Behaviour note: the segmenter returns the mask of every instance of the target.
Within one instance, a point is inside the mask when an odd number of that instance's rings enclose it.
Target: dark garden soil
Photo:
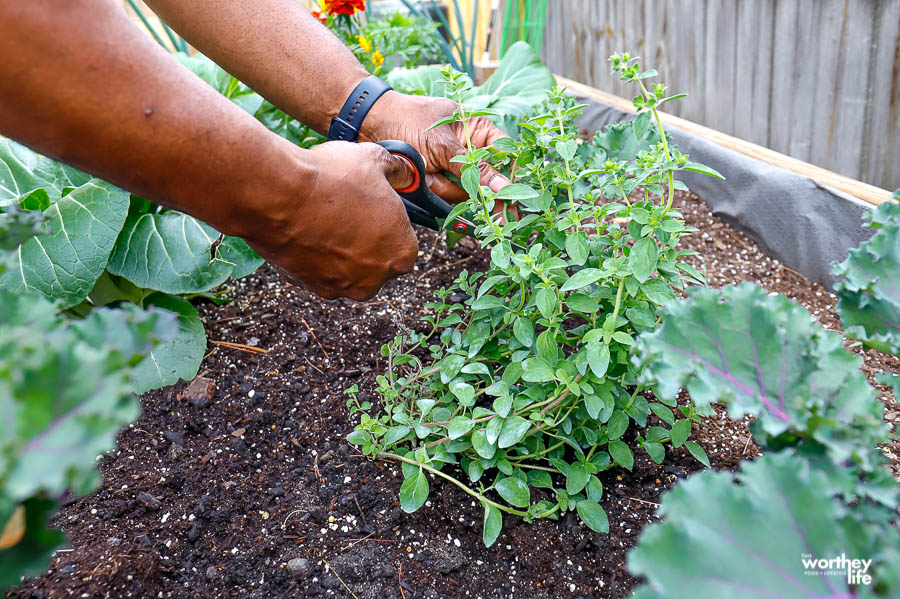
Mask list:
[[[484,268],[485,255],[469,246],[448,250],[428,232],[419,231],[422,253],[414,272],[390,284],[371,302],[323,301],[303,290],[285,287],[269,268],[229,287],[235,301],[221,308],[209,303],[200,306],[211,344],[200,374],[211,380],[210,386],[180,384],[144,396],[142,417],[118,437],[118,450],[99,461],[105,482],[97,494],[66,504],[54,523],[69,533],[72,549],[59,553],[48,572],[27,582],[10,597],[233,597],[484,598],[621,598],[637,582],[625,569],[625,555],[653,514],[661,493],[700,466],[683,449],[671,451],[664,465],[655,465],[640,451],[633,472],[614,469],[601,474],[611,533],[596,534],[581,526],[574,516],[529,525],[510,517],[493,549],[481,544],[482,508],[454,486],[434,479],[429,504],[414,515],[402,513],[396,495],[401,482],[400,467],[359,458],[343,438],[352,428],[342,391],[354,383],[373,401],[374,377],[384,366],[378,355],[381,344],[410,328],[419,329],[424,304],[462,268]],[[677,200],[689,223],[703,231],[684,243],[702,252],[693,262],[717,286],[748,279],[799,301],[827,328],[838,328],[833,295],[762,253],[753,241],[716,218],[696,196]],[[734,469],[740,460],[757,454],[744,423],[734,423],[721,413],[693,430],[716,469]],[[900,368],[898,359],[871,351],[864,354],[867,375]],[[889,423],[900,422],[900,408],[883,388]],[[252,353],[215,344],[220,341],[242,344],[268,353]],[[885,450],[899,476],[897,444]]]

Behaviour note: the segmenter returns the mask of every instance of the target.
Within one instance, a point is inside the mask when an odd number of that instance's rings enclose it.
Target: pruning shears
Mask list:
[[[469,220],[461,216],[455,216],[450,224],[446,221],[453,209],[451,205],[431,191],[426,184],[424,159],[414,147],[407,143],[396,140],[385,140],[377,143],[393,155],[405,160],[412,167],[413,177],[413,182],[407,187],[395,190],[401,197],[411,222],[436,231],[446,230],[461,235],[472,235],[475,230],[475,225]]]

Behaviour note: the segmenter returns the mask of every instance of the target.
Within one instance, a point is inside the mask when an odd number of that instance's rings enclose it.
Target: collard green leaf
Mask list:
[[[595,146],[603,151],[603,159],[628,162],[633,161],[640,151],[649,151],[652,145],[660,141],[658,130],[654,127],[648,126],[649,112],[646,117],[639,114],[635,119],[611,124],[596,133],[594,139]]]
[[[172,384],[181,379],[192,380],[199,370],[207,344],[205,328],[195,308],[187,301],[179,297],[158,293],[148,297],[144,305],[161,309],[177,316],[178,331],[175,337],[156,346],[150,353],[133,371],[135,393],[141,393]]]
[[[235,279],[239,279],[249,275],[256,271],[265,261],[241,238],[233,236],[225,236],[222,242],[217,249],[217,258],[234,265],[230,276]]]
[[[393,88],[408,93],[416,93],[428,96],[439,97],[446,97],[446,85],[442,82],[443,76],[439,68],[434,66],[426,66],[412,69],[393,69],[388,76],[387,80]]]
[[[860,448],[873,446],[887,437],[881,418],[883,410],[860,370],[861,359],[844,349],[840,335],[827,331],[812,321],[807,311],[781,296],[768,296],[760,287],[744,283],[719,290],[692,288],[687,301],[675,301],[667,305],[662,327],[655,332],[642,335],[636,346],[637,361],[655,384],[660,398],[674,398],[681,387],[686,387],[696,405],[703,408],[720,401],[727,403],[730,416],[737,419],[749,414],[757,416],[752,428],[757,444],[779,448],[778,437],[786,433],[816,440],[826,446],[835,460],[841,462],[851,457],[863,459]]]
[[[488,108],[494,109],[503,116],[494,120],[509,133],[515,134],[515,122],[535,105],[542,101],[546,91],[555,85],[555,78],[528,44],[524,42],[517,42],[508,48],[498,68],[484,84],[473,89],[469,97],[464,98],[464,102],[469,109]]]
[[[65,188],[77,188],[91,181],[92,177],[66,165],[43,156],[16,142],[6,138],[0,138],[0,207],[16,203],[38,189],[42,189],[46,192],[51,203],[59,200]]]
[[[47,234],[30,238],[23,242],[14,256],[7,271],[0,275],[0,286],[10,290],[23,292],[36,291],[51,299],[60,301],[63,307],[71,307],[83,301],[105,268],[128,210],[129,202],[127,194],[99,180],[92,180],[78,187],[63,197],[56,199],[45,212],[48,230]]]
[[[885,201],[872,213],[868,215],[869,225],[876,230],[873,236],[857,248],[851,250],[848,259],[834,267],[834,274],[839,277],[835,287],[839,299],[837,307],[847,335],[860,340],[865,344],[878,350],[900,355],[900,204]]]
[[[213,257],[213,245],[220,235],[213,228],[188,215],[176,212],[166,212],[161,214],[131,214],[125,222],[107,266],[109,272],[123,277],[139,287],[170,293],[198,293],[208,291],[222,283],[234,274],[242,275],[255,269],[262,262],[243,241],[236,238],[226,237],[217,248]]]
[[[846,565],[832,568],[845,571],[840,575],[829,575],[814,566],[804,566],[803,559],[875,559],[868,571],[877,583],[895,577],[900,564],[878,559],[885,549],[898,546],[900,535],[895,527],[862,527],[844,513],[845,507],[822,490],[831,486],[824,474],[788,451],[744,463],[740,474],[706,471],[691,477],[663,496],[659,513],[664,522],[648,526],[641,535],[640,542],[628,555],[628,568],[635,576],[646,576],[651,591],[666,599],[686,597],[733,597],[738,599],[766,597],[856,597],[847,583]],[[895,588],[882,596],[898,596]],[[860,585],[856,590],[867,590],[873,587]]]
[[[509,48],[494,74],[482,85],[463,92],[462,100],[468,110],[492,109],[500,115],[491,118],[509,134],[516,135],[515,123],[535,105],[542,101],[547,90],[554,86],[556,79],[526,42],[517,42]],[[417,93],[431,96],[446,97],[447,91],[440,69],[433,67],[424,67],[405,71],[393,70],[387,79],[394,88],[410,93]]]

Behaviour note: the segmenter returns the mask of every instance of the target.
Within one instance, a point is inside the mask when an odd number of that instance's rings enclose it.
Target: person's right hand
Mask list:
[[[412,182],[408,167],[377,144],[365,143],[356,144],[336,141],[322,144],[304,152],[304,166],[313,170],[300,177],[306,187],[293,205],[275,200],[271,205],[282,205],[281,214],[268,215],[276,230],[255,232],[247,238],[247,242],[293,283],[302,282],[318,295],[328,299],[340,297],[362,300],[372,297],[387,280],[409,271],[415,262],[418,250],[417,241],[400,198],[391,186],[391,180],[399,189]]]

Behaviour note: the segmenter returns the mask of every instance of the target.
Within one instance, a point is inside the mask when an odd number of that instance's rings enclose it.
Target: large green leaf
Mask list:
[[[95,179],[83,184],[52,203],[46,211],[48,234],[25,240],[12,260],[9,269],[0,276],[0,286],[16,291],[38,291],[50,299],[59,300],[65,308],[83,301],[106,266],[127,213],[129,202],[127,194],[104,182]]]
[[[517,42],[510,47],[497,69],[484,84],[473,89],[471,94],[465,101],[467,107],[477,109],[490,108],[499,112],[502,116],[499,124],[509,131],[515,132],[515,122],[544,99],[546,91],[554,86],[556,82],[552,73],[545,67],[540,58],[526,42]]]
[[[188,215],[177,212],[165,212],[161,214],[129,214],[106,267],[111,273],[123,277],[139,287],[153,289],[168,293],[197,293],[207,291],[222,283],[233,275],[242,276],[256,269],[263,262],[242,239],[227,236],[216,249],[213,258],[213,247],[219,236],[215,229]]]
[[[509,135],[516,135],[516,122],[544,99],[546,91],[555,85],[555,79],[552,73],[544,66],[539,57],[526,42],[518,42],[510,47],[494,74],[483,84],[466,91],[461,99],[469,110],[493,109],[501,115],[493,118]],[[439,69],[434,66],[402,71],[397,69],[390,74],[389,81],[392,86],[408,93],[418,93],[431,96],[446,97],[446,89]]]
[[[729,413],[735,420],[749,413],[757,418],[752,427],[757,443],[773,449],[798,439],[813,439],[827,447],[832,458],[839,463],[850,458],[862,462],[867,470],[875,466],[872,447],[888,438],[882,419],[883,408],[860,370],[861,358],[845,350],[840,335],[815,324],[805,309],[781,296],[769,296],[758,286],[746,283],[719,289],[693,288],[687,300],[668,302],[662,328],[640,337],[636,347],[636,357],[648,382],[655,383],[659,397],[674,398],[683,386],[697,405],[704,408],[719,400],[728,404]]]
[[[197,335],[196,320],[190,319],[190,311],[185,308],[186,316],[182,316],[171,309],[158,309],[142,310],[135,305],[126,303],[117,309],[102,308],[93,310],[84,320],[72,323],[74,332],[93,347],[119,350],[128,364],[136,367],[132,372],[135,392],[140,392],[174,383],[179,379],[175,374],[163,378],[157,371],[157,365],[140,363],[160,358],[167,351],[173,351],[180,360],[184,358],[177,342],[179,336],[190,334]],[[150,297],[150,302],[169,297],[161,294]],[[192,353],[187,358],[188,362],[197,362]],[[199,344],[202,350],[206,346],[205,337]],[[181,308],[183,299],[174,303]],[[182,317],[187,322],[181,323]]]
[[[144,305],[151,309],[155,307],[177,315],[178,329],[175,338],[157,345],[144,360],[137,365],[133,372],[133,385],[135,393],[141,393],[175,383],[180,379],[191,380],[195,377],[201,364],[207,344],[205,328],[195,308],[187,301],[181,298],[161,293],[157,293],[147,298]]]
[[[73,168],[36,153],[27,147],[5,138],[0,138],[0,207],[16,203],[37,189],[44,189],[52,202],[58,200],[66,187],[78,187],[90,181],[92,177]]]
[[[388,76],[388,81],[391,86],[399,91],[436,97],[446,97],[445,84],[441,82],[443,76],[439,68],[434,66],[426,66],[412,69],[394,69]]]
[[[867,345],[882,351],[900,355],[900,203],[886,202],[867,215],[868,225],[876,230],[873,236],[859,247],[851,250],[848,259],[835,266],[834,274],[840,278],[835,287],[839,300],[837,307],[847,335],[860,340]]]
[[[90,491],[98,480],[95,457],[113,447],[115,435],[120,428],[136,418],[139,406],[131,391],[129,370],[122,352],[106,347],[95,347],[75,334],[66,320],[55,317],[55,306],[38,295],[15,293],[0,289],[0,414],[0,480],[3,484],[3,492],[12,502],[19,502],[41,491],[58,498],[67,489],[79,495]]]
[[[628,566],[633,575],[646,577],[650,590],[641,590],[638,596],[665,598],[727,597],[739,599],[814,597],[837,599],[873,595],[874,585],[860,585],[853,589],[847,584],[847,565],[833,567],[838,573],[829,575],[815,567],[805,567],[802,559],[856,559],[873,560],[868,570],[886,597],[897,597],[900,589],[894,586],[900,575],[900,532],[886,519],[879,525],[862,525],[847,512],[848,507],[822,490],[830,486],[825,474],[789,452],[764,456],[755,462],[745,462],[740,474],[706,471],[689,478],[664,495],[659,512],[663,522],[646,527],[637,546],[628,554]]]

